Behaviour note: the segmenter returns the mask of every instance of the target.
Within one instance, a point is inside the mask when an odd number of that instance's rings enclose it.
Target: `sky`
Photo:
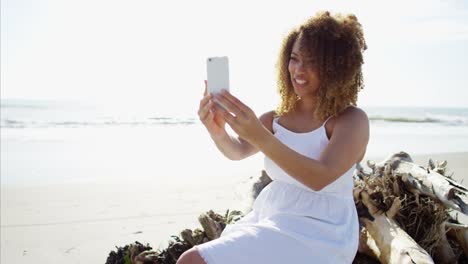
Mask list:
[[[118,107],[130,112],[138,108],[160,113],[195,115],[204,89],[203,81],[206,77],[206,58],[212,56],[229,56],[231,92],[260,114],[275,108],[279,101],[276,91],[274,67],[282,40],[289,30],[300,24],[320,10],[355,14],[362,25],[368,48],[364,53],[363,71],[366,88],[359,95],[358,106],[407,106],[468,107],[468,1],[294,1],[217,1],[213,0],[155,1],[84,0],[78,1],[52,0],[1,0],[1,99],[58,100],[71,100]]]

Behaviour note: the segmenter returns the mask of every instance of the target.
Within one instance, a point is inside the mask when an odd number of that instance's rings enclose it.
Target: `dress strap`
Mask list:
[[[279,116],[274,116],[272,123],[272,127],[273,133],[276,133],[277,129],[278,124],[279,126],[278,122]]]
[[[323,122],[322,126],[325,126],[328,121],[333,117],[333,116],[334,115],[330,116]]]

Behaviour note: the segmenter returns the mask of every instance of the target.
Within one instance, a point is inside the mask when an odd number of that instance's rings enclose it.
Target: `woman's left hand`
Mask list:
[[[226,109],[219,105],[215,103],[214,106],[214,110],[222,115],[226,121],[230,126],[239,136],[247,141],[253,145],[257,145],[259,141],[263,138],[267,130],[256,116],[254,112],[237,98],[232,95],[226,90],[221,90],[223,91],[213,96],[216,101],[223,105]]]

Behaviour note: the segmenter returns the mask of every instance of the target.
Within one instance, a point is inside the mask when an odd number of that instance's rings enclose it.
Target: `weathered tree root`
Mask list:
[[[468,214],[468,189],[452,179],[441,174],[438,172],[445,172],[446,162],[441,162],[436,167],[431,159],[429,162],[429,166],[427,169],[412,162],[411,157],[406,152],[401,152],[393,155],[381,163],[376,165],[373,169],[374,172],[378,172],[378,175],[382,175],[381,171],[390,170],[394,176],[401,177],[415,189],[424,194],[443,203],[446,207]]]
[[[462,192],[465,188],[451,179],[438,173],[445,173],[446,162],[434,163],[431,159],[427,169],[413,163],[411,157],[406,153],[400,152],[377,164],[368,160],[368,165],[373,172],[366,172],[362,167],[358,166],[355,175],[355,200],[361,222],[365,232],[371,232],[367,226],[373,220],[361,213],[366,209],[372,217],[377,219],[376,214],[384,214],[405,232],[438,263],[454,263],[459,259],[466,259],[466,255],[461,252],[464,242],[458,242],[451,237],[446,235],[448,227],[454,224],[446,222],[450,217],[448,213],[450,208],[462,211],[464,201]],[[384,263],[400,263],[381,258],[384,251],[378,239],[367,233],[366,235],[361,235],[360,243],[367,245],[360,245],[359,251],[370,256],[377,257]],[[450,196],[441,195],[442,191],[435,191],[435,189],[441,190],[445,188],[452,192],[454,188],[458,193],[460,199],[451,202]],[[362,190],[366,191],[371,202],[370,209],[368,203],[363,203],[356,193]],[[375,238],[379,251],[370,250],[369,241],[373,242]],[[458,240],[466,240],[459,230]],[[386,228],[378,227],[376,231],[383,232]],[[401,201],[401,206],[395,206],[395,201]],[[380,225],[385,226],[385,221],[380,221]],[[410,173],[418,172],[417,177]],[[392,241],[392,245],[399,244]],[[444,186],[439,188],[433,186]]]
[[[373,253],[383,263],[433,263],[431,256],[412,239],[393,219],[400,208],[401,204],[399,198],[395,199],[390,209],[385,213],[379,213],[379,209],[373,205],[366,191],[361,191],[362,202],[369,208],[374,220],[370,220],[365,218],[362,219],[369,236],[373,238],[378,249],[378,251]]]
[[[134,244],[126,245],[123,247],[116,247],[117,251],[111,251],[106,261],[106,264],[119,264],[136,263],[136,259],[137,255],[144,251],[150,251],[152,248],[148,245],[145,246],[137,241]],[[153,262],[156,263],[158,262]]]
[[[118,252],[111,251],[107,259],[106,264],[175,264],[180,256],[186,251],[194,246],[210,241],[219,237],[227,224],[234,223],[243,217],[242,212],[234,210],[233,211],[227,210],[224,216],[217,214],[210,210],[207,212],[200,215],[198,219],[204,230],[197,228],[193,231],[189,229],[185,229],[180,233],[180,237],[176,236],[172,236],[172,241],[169,242],[169,246],[163,250],[153,250],[149,245],[145,246],[138,242],[122,247],[116,247]]]

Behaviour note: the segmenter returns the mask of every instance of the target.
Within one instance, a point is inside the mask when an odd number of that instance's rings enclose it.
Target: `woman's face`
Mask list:
[[[314,96],[320,84],[317,71],[314,67],[314,62],[308,57],[303,56],[303,54],[300,50],[300,37],[298,37],[294,43],[290,57],[288,68],[294,89],[295,93],[300,97],[303,98],[307,96]]]

